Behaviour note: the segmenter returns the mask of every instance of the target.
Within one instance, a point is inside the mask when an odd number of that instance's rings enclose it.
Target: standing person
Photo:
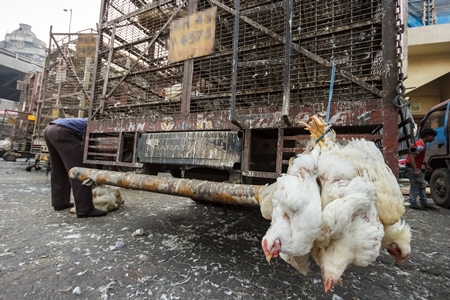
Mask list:
[[[437,207],[428,203],[426,196],[426,183],[422,169],[423,165],[425,168],[425,172],[432,172],[432,168],[424,162],[426,151],[426,143],[434,141],[437,134],[437,132],[431,128],[427,128],[420,132],[420,137],[412,147],[411,150],[406,159],[406,167],[405,165],[406,176],[410,181],[410,208],[423,210],[424,209],[432,209],[436,211]],[[419,195],[421,206],[417,205],[416,200]]]
[[[88,167],[83,162],[83,155],[84,147],[82,142],[87,124],[87,119],[81,118],[61,118],[51,121],[45,130],[44,135],[49,152],[52,169],[51,184],[51,193],[52,205],[56,211],[67,209],[75,206],[70,201],[70,192],[72,188],[78,218],[97,217],[105,216],[108,212],[99,210],[94,207],[91,187],[82,185],[82,182],[75,180],[69,178],[68,173],[71,168],[76,167]]]

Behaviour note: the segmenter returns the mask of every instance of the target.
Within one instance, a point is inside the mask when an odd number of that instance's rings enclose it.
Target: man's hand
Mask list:
[[[426,165],[426,170],[429,174],[430,173],[434,170],[428,165]]]

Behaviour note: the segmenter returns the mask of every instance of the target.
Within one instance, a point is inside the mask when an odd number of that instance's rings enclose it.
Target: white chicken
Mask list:
[[[327,135],[318,160],[318,177],[321,183],[321,192],[322,206],[325,207],[331,202],[337,198],[341,198],[344,194],[345,189],[352,179],[358,175],[358,171],[352,161],[353,155],[348,156],[346,152],[343,152],[344,147],[336,142],[336,134],[334,131],[330,131]]]
[[[121,194],[120,188],[112,186],[106,185],[97,185],[92,191],[93,199],[93,203],[95,208],[106,211],[110,212],[118,209],[125,204]],[[76,208],[74,207],[69,211],[72,213],[76,213]]]
[[[331,202],[323,209],[322,216],[322,224],[320,236],[318,238],[319,241],[328,241],[331,239],[337,239],[341,238],[343,234],[356,215],[360,215],[365,213],[375,198],[374,190],[374,186],[369,182],[367,178],[358,176],[349,181],[348,185],[342,189],[342,194]]]
[[[385,163],[381,151],[376,147],[374,143],[363,139],[354,139],[349,141],[345,146],[340,144],[336,140],[336,134],[332,129],[325,137],[325,141],[318,164],[319,179],[323,180],[331,177],[333,181],[342,180],[348,180],[358,175],[367,174],[369,178],[375,185],[377,198],[376,205],[382,223],[386,225],[392,225],[400,220],[405,211],[403,196],[399,187],[395,176]],[[322,191],[323,197],[325,196],[325,202],[328,202],[326,191]],[[329,168],[334,165],[335,167]]]
[[[261,212],[266,219],[271,219],[272,223],[262,241],[262,247],[268,261],[273,257],[280,257],[304,275],[308,272],[310,254],[322,270],[322,277],[326,293],[336,284],[340,283],[343,272],[350,264],[363,267],[368,265],[374,261],[383,247],[400,262],[408,258],[411,252],[411,229],[401,218],[404,213],[403,198],[395,177],[384,161],[383,155],[373,142],[362,139],[354,139],[344,144],[336,141],[336,133],[332,130],[325,130],[325,124],[320,118],[314,117],[311,125],[304,124],[310,132],[314,145],[291,161],[287,174],[282,174],[273,185],[261,187],[260,195]]]
[[[180,100],[183,88],[183,87],[182,83],[176,83],[167,88],[163,88],[161,92],[161,96],[163,96],[165,101],[173,101]]]
[[[5,138],[5,139],[0,141],[0,150],[9,151],[11,148],[11,143],[12,139],[8,137],[9,138]]]
[[[271,217],[272,221],[271,225],[263,239],[262,243],[262,247],[268,261],[273,257],[281,256],[285,261],[291,264],[303,274],[306,274],[309,263],[309,253],[319,232],[321,224],[321,210],[320,189],[316,180],[316,172],[317,159],[320,152],[319,147],[311,152],[313,153],[298,155],[287,172],[291,174],[283,174],[278,177],[276,184],[276,190],[272,200],[273,208]]]
[[[305,147],[305,151],[301,154],[299,154],[291,158],[290,165],[286,174],[300,176],[301,173],[309,173],[317,177],[317,163],[318,157],[320,153],[320,147],[315,146],[315,141],[311,139]],[[259,189],[258,195],[258,199],[262,216],[266,219],[271,220],[271,217],[273,209],[272,200],[275,192],[277,188],[277,183],[275,182],[271,184],[266,184]]]
[[[262,244],[265,255],[269,261],[272,256],[277,257],[280,252],[295,256],[300,256],[308,254],[319,231],[321,223],[321,214],[320,193],[318,185],[312,177],[308,174],[303,179],[292,175],[282,174],[277,180],[277,189],[273,201],[273,209],[271,226],[264,237]]]
[[[112,186],[100,185],[92,190],[93,200],[94,206],[98,209],[109,211],[113,211],[121,207],[124,203],[121,193],[120,188]]]
[[[375,204],[375,188],[371,181],[365,176],[360,176],[354,178],[344,190],[344,194],[342,198],[336,199],[325,207],[322,216],[323,227],[321,233],[325,235],[320,237],[316,240],[314,248],[311,253],[314,259],[321,269],[322,273],[322,279],[326,293],[337,283],[341,283],[341,277],[347,266],[351,264],[362,267],[366,266],[373,262],[379,254],[382,239],[384,234],[382,225],[379,219]]]
[[[313,179],[317,179],[317,169],[318,159],[321,152],[321,148],[319,146],[315,146],[310,152],[305,152],[296,155],[290,163],[290,165],[287,171],[287,175],[294,175],[298,177],[303,178],[307,175],[314,177]],[[307,144],[306,148],[309,146]]]
[[[272,200],[275,192],[277,188],[277,185],[275,181],[274,183],[270,184],[266,184],[259,189],[258,195],[258,199],[262,216],[266,219],[271,220],[272,216],[273,207]]]
[[[376,202],[375,203],[380,220],[386,231],[386,240],[390,241],[389,247],[383,242],[383,247],[387,249],[390,254],[394,256],[397,262],[403,261],[410,256],[411,250],[410,244],[411,238],[410,228],[406,223],[402,226],[394,225],[401,221],[401,218],[404,213],[403,196],[399,187],[396,179],[391,170],[388,168],[380,151],[373,142],[366,141],[365,139],[355,139],[348,142],[345,146],[340,144],[336,140],[336,135],[334,131],[330,131],[325,137],[325,141],[318,162],[318,176],[322,185],[321,195],[323,208],[336,198],[340,198],[346,186],[352,178],[359,175],[366,174],[375,187]],[[335,167],[330,168],[333,163]]]
[[[409,225],[405,221],[399,220],[398,222],[392,225],[384,225],[384,236],[382,240],[382,247],[384,248],[395,258],[397,263],[400,263],[405,260],[409,258],[411,254],[411,248],[410,244],[411,240],[411,230]]]
[[[286,262],[294,267],[300,273],[305,276],[306,276],[309,270],[310,261],[309,257],[311,257],[309,253],[305,255],[301,256],[294,256],[282,253],[280,253],[280,257]]]
[[[373,142],[366,141],[365,139],[353,139],[343,148],[342,152],[348,153],[348,155],[353,155],[353,161],[359,172],[363,171],[367,173],[369,177],[374,184],[376,189],[376,205],[381,221],[384,225],[393,225],[399,221],[405,212],[404,203],[404,199],[396,178],[389,167],[385,163],[382,153],[375,145]]]

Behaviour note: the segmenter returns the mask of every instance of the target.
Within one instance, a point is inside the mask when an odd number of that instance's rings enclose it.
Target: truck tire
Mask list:
[[[172,169],[169,171],[171,175],[175,178],[182,178],[182,174],[181,169]]]
[[[17,157],[14,155],[10,154],[7,152],[3,155],[3,159],[6,161],[16,162]]]
[[[450,171],[445,168],[439,168],[434,171],[431,176],[430,183],[431,194],[432,198],[436,205],[447,209],[450,205]]]
[[[159,172],[160,166],[155,164],[144,164],[142,170],[142,174],[151,175],[156,176]]]

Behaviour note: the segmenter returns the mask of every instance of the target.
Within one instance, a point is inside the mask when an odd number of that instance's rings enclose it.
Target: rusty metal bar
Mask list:
[[[78,167],[74,167],[69,172],[70,178],[77,180],[84,181],[89,179],[93,181],[97,184],[105,184],[124,188],[141,190],[165,194],[187,197],[196,200],[203,200],[228,204],[251,206],[259,206],[259,191],[262,186],[254,185],[250,185],[212,182],[206,181],[165,177],[108,171]]]
[[[46,58],[45,63],[42,82],[42,87],[39,93],[37,111],[36,116],[37,114],[37,116],[33,130],[33,137],[38,136],[41,131],[41,121],[42,109],[45,103],[47,85],[49,80],[49,76],[50,68],[49,69],[50,61],[50,57],[52,41],[52,26],[50,26],[49,34],[50,34],[48,50],[48,54]]]
[[[109,75],[112,58],[114,50],[115,37],[116,31],[116,27],[117,23],[114,23],[111,36],[110,43],[109,51],[108,56],[104,78],[102,94],[102,98],[104,98],[106,97],[108,82]]]
[[[245,129],[244,134],[244,142],[242,154],[241,163],[241,170],[245,171],[249,171],[250,169],[250,154],[252,151],[251,147],[252,131],[251,129]]]
[[[190,113],[191,99],[192,82],[193,78],[194,59],[188,59],[184,61],[183,76],[183,86],[181,104],[181,114],[186,115]],[[189,0],[188,9],[188,13],[191,15],[197,12],[197,0]]]
[[[102,42],[102,35],[101,28],[106,2],[108,0],[102,0],[100,9],[99,18],[99,22],[97,25],[97,33],[96,50],[96,54],[94,58],[93,70],[92,78],[91,83],[92,81],[89,99],[89,103],[88,120],[91,120],[95,116],[98,111],[93,112],[93,106],[95,95],[95,81],[97,78],[97,74],[100,72],[101,68],[99,65],[99,57],[98,53],[99,53]],[[84,160],[86,160],[87,150],[87,144],[84,153]]]
[[[279,129],[278,127],[277,148],[276,167],[276,173],[278,174],[282,173],[283,156],[284,140],[284,128],[280,127]]]
[[[230,111],[231,117],[231,123],[242,128],[243,128],[237,119],[236,112],[236,107],[237,85],[238,59],[239,32],[239,27],[240,21],[239,23],[240,9],[240,0],[235,0],[235,9],[236,13],[235,13],[233,41],[233,56],[232,60],[231,91],[231,107]]]
[[[385,50],[383,52],[383,59],[384,69],[390,71],[385,73],[385,80],[383,80],[383,89],[384,95],[381,112],[384,119],[382,132],[383,138],[383,146],[382,150],[386,163],[397,177],[399,173],[398,154],[398,111],[392,102],[397,94],[396,91],[397,79],[398,71],[396,61],[397,61],[396,34],[396,17],[395,13],[383,13],[382,39],[382,43]],[[395,2],[389,1],[383,1],[382,10],[388,12],[395,12]]]
[[[286,10],[285,31],[285,55],[284,68],[283,89],[284,87],[283,95],[282,116],[284,123],[288,126],[292,125],[289,115],[290,103],[290,92],[291,86],[290,82],[291,60],[291,53],[292,31],[292,18],[293,12],[292,10],[293,0],[287,0]]]

